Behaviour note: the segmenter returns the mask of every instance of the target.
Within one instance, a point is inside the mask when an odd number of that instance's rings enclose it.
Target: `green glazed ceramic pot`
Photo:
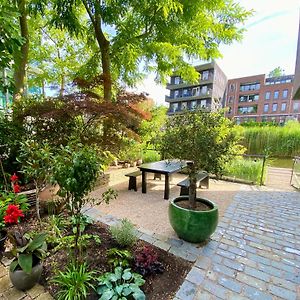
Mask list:
[[[169,205],[169,219],[172,227],[179,237],[184,240],[190,242],[195,243],[199,243],[204,241],[208,239],[215,230],[217,226],[218,222],[218,208],[216,204],[209,200],[201,198],[197,198],[197,202],[202,202],[211,207],[211,209],[206,211],[195,211],[188,209],[182,208],[176,204],[184,200],[188,200],[188,196],[181,196],[172,200]]]

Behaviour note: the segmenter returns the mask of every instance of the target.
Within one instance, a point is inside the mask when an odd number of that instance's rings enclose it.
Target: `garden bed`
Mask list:
[[[147,299],[151,300],[164,299],[172,299],[183,282],[186,275],[191,267],[191,263],[188,262],[165,251],[150,245],[154,248],[158,255],[159,261],[163,264],[165,271],[161,274],[150,275],[145,277],[144,278],[146,282],[142,287]],[[99,236],[101,240],[100,245],[93,241],[90,243],[85,253],[85,258],[90,270],[96,271],[99,275],[112,270],[110,265],[108,263],[106,253],[107,250],[118,246],[112,238],[107,226],[99,222],[87,226],[85,233]],[[60,250],[55,253],[50,251],[50,255],[45,259],[43,264],[44,266],[42,277],[40,282],[50,293],[54,298],[58,290],[57,286],[50,281],[58,270],[63,271],[68,263],[70,258],[68,251],[64,250]],[[40,226],[35,218],[29,217],[27,222],[24,222],[18,225],[25,231],[39,231],[39,226]],[[149,244],[141,240],[139,240],[131,251],[133,252]],[[92,290],[88,299],[99,299],[99,296]],[[17,230],[17,228],[10,228],[13,230]]]

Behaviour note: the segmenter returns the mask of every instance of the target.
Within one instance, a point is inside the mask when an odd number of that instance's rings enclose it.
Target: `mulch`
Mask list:
[[[183,282],[192,265],[188,262],[161,249],[151,245],[146,242],[139,240],[131,251],[133,254],[136,249],[149,245],[155,250],[158,255],[158,261],[162,263],[164,267],[164,272],[160,274],[149,275],[143,278],[146,280],[145,284],[141,287],[145,294],[147,299],[152,300],[164,299],[165,300],[172,299]],[[112,238],[107,226],[102,223],[98,222],[87,226],[85,233],[99,236],[101,240],[100,245],[92,240],[85,252],[85,260],[89,266],[89,270],[94,270],[100,275],[105,272],[112,271],[110,266],[107,261],[106,251],[110,249],[118,246]],[[43,262],[43,273],[40,282],[49,292],[54,298],[59,288],[50,281],[58,270],[63,271],[70,261],[70,253],[65,250],[60,250],[52,254],[50,249],[50,254]],[[18,225],[24,231],[39,230],[40,226],[32,212],[31,216],[26,218],[28,220]],[[88,298],[90,300],[99,299],[99,295],[92,289]],[[17,227],[12,227],[11,230],[17,230]]]

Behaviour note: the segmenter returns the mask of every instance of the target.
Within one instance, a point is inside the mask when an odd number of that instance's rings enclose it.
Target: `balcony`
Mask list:
[[[167,89],[171,90],[183,88],[189,87],[193,87],[201,85],[205,85],[208,84],[213,83],[213,79],[214,77],[213,73],[212,73],[203,79],[201,78],[198,82],[194,83],[187,83],[182,81],[182,80],[178,83],[177,84],[173,83],[168,83],[166,87]]]
[[[180,95],[176,97],[165,96],[165,101],[168,102],[178,102],[190,100],[193,100],[207,98],[212,96],[212,89],[208,89],[206,93],[198,93],[195,95],[188,94],[182,95]]]

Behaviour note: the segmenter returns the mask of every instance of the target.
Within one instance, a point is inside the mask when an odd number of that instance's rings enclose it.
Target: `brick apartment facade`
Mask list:
[[[300,100],[292,100],[293,92],[293,85],[294,75],[290,75],[271,78],[267,78],[264,74],[228,80],[225,104],[228,109],[226,116],[235,119],[236,123],[240,123],[250,121],[254,121],[258,122],[265,121],[274,121],[279,123],[283,123],[290,119],[298,119],[300,122]]]
[[[218,65],[214,61],[200,66],[196,66],[195,69],[200,73],[199,81],[193,84],[190,84],[183,81],[180,76],[176,75],[171,76],[170,83],[166,86],[170,91],[170,96],[166,96],[165,101],[169,103],[168,115],[172,115],[176,113],[179,113],[185,110],[191,110],[197,107],[200,107],[207,110],[212,111],[219,109],[223,106],[223,102],[227,83],[227,79],[225,75]]]

